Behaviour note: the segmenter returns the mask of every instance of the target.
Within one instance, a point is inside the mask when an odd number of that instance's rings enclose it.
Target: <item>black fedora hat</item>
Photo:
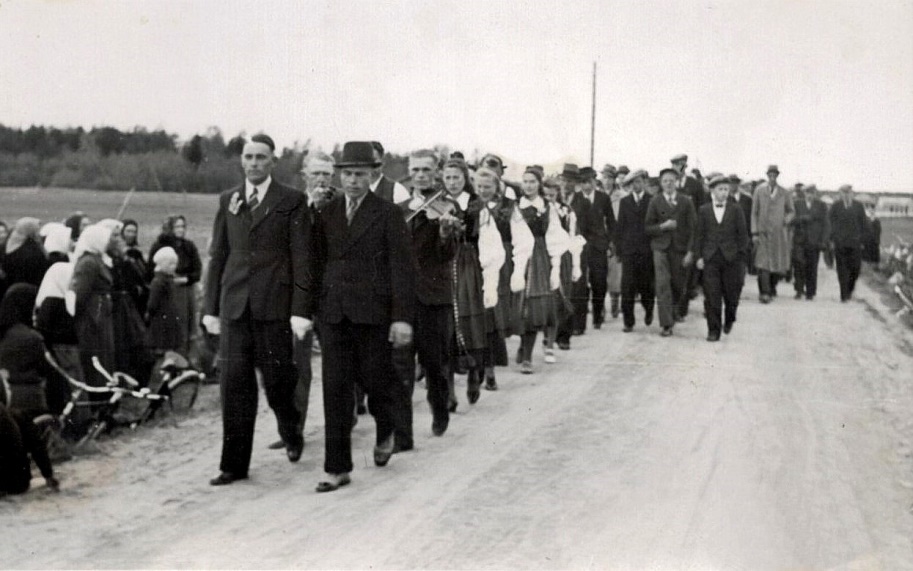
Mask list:
[[[579,175],[581,180],[591,180],[596,178],[597,174],[595,170],[590,166],[586,166],[579,169]]]
[[[382,163],[376,160],[372,143],[367,141],[351,141],[344,144],[342,156],[335,164],[335,168],[354,167],[368,167],[375,168],[381,166]]]

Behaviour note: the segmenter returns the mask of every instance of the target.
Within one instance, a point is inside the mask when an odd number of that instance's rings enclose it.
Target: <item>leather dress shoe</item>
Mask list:
[[[414,449],[414,443],[411,441],[404,443],[397,441],[395,441],[393,452],[394,454],[402,452],[410,451]]]
[[[646,326],[650,326],[652,324],[653,320],[653,313],[652,311],[645,314],[644,322]]]
[[[290,462],[294,463],[299,461],[302,455],[304,448],[304,441],[302,437],[299,442],[287,445],[286,450],[287,456]]]
[[[322,493],[334,491],[343,486],[348,485],[351,481],[349,473],[331,474],[327,473],[325,479],[320,481],[316,488],[317,493]]]
[[[728,322],[723,325],[723,333],[728,335],[731,331],[734,323]]]
[[[434,419],[432,426],[432,431],[435,436],[441,436],[445,433],[449,425],[449,421],[448,417],[443,419]]]
[[[708,334],[707,339],[708,342],[716,342],[720,340],[720,333],[717,331],[713,331]]]
[[[273,450],[277,450],[286,448],[285,442],[284,441],[280,439],[272,443],[268,446],[268,449]]]
[[[623,332],[628,333],[633,331],[633,326],[624,326],[623,328]]]
[[[558,342],[557,344],[559,349],[562,350],[570,350],[570,343],[568,342]]]
[[[663,337],[667,337],[672,336],[673,332],[671,327],[664,327],[660,334]]]
[[[392,433],[383,443],[374,447],[374,462],[376,466],[381,467],[386,466],[392,456],[394,448],[394,436]]]
[[[219,486],[228,485],[238,480],[243,480],[248,478],[247,474],[236,474],[231,472],[223,471],[216,477],[210,480],[210,485],[215,486]]]

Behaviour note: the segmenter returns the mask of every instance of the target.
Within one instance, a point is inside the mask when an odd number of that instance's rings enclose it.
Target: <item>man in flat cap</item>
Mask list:
[[[640,170],[630,173],[625,177],[624,186],[628,193],[619,203],[618,217],[615,229],[615,242],[618,254],[621,260],[621,311],[623,318],[623,332],[631,332],[635,324],[635,299],[638,295],[645,312],[644,324],[648,326],[652,323],[655,299],[654,269],[650,238],[645,231],[645,219],[648,205],[651,198],[645,190],[644,172]]]
[[[836,269],[840,290],[840,297],[842,303],[851,299],[860,270],[863,237],[867,220],[864,207],[861,203],[853,198],[853,190],[851,185],[842,185],[839,189],[839,198],[830,206],[829,217]]]
[[[310,225],[305,195],[272,179],[271,175],[275,162],[275,144],[269,136],[259,133],[243,146],[241,163],[245,176],[244,184],[222,193],[213,227],[206,283],[203,326],[211,334],[220,334],[220,383],[223,423],[223,441],[219,475],[209,482],[215,486],[226,485],[248,477],[257,411],[258,390],[255,367],[260,369],[267,399],[277,418],[278,430],[291,462],[298,462],[304,445],[300,430],[301,415],[294,402],[297,377],[293,357],[293,335],[302,340],[310,327],[304,295],[309,254]]]
[[[702,270],[702,281],[704,292],[704,304],[708,330],[707,341],[718,342],[722,333],[729,334],[735,321],[743,275],[743,263],[748,250],[749,236],[741,208],[730,200],[730,178],[720,175],[709,180],[712,198],[711,202],[702,206],[698,211],[693,251],[697,268]]]
[[[374,171],[380,166],[370,142],[347,142],[337,163],[343,195],[332,200],[318,214],[313,232],[312,267],[304,288],[307,317],[319,316],[323,366],[323,388],[325,423],[325,477],[318,483],[317,492],[329,492],[350,483],[350,473],[353,469],[351,439],[356,384],[368,395],[368,409],[377,423],[373,462],[379,467],[387,464],[394,450],[397,378],[392,361],[392,349],[408,346],[412,341],[412,327],[415,299],[415,260],[409,233],[400,208],[369,191]]]
[[[759,185],[754,192],[750,225],[755,252],[755,265],[758,272],[759,300],[766,305],[776,296],[776,285],[780,278],[785,276],[790,267],[791,249],[789,228],[795,214],[794,204],[789,192],[777,183],[779,171],[776,165],[770,165],[767,170],[767,182]]]
[[[685,154],[680,154],[673,157],[670,161],[673,169],[677,172],[679,177],[676,184],[678,193],[688,196],[691,200],[695,208],[698,208],[709,200],[704,190],[703,184],[686,172],[689,157]]]
[[[830,224],[826,205],[818,198],[816,185],[810,184],[794,197],[795,214],[793,232],[793,256],[792,254],[795,298],[800,299],[804,295],[807,300],[813,300],[817,291],[817,276],[820,252],[827,247],[830,231]]]

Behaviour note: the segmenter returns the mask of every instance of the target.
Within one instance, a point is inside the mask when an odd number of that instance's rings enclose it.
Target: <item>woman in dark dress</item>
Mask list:
[[[196,308],[195,284],[200,280],[202,269],[202,264],[198,250],[194,243],[186,237],[186,218],[182,215],[174,215],[168,217],[163,224],[162,231],[151,248],[147,259],[151,260],[159,248],[166,246],[172,247],[178,255],[179,261],[174,280],[174,302],[186,327],[185,344],[181,349],[182,354],[187,355],[190,341],[194,336]]]
[[[112,294],[114,278],[112,272],[113,262],[109,253],[116,245],[117,237],[110,228],[97,223],[84,229],[73,252],[76,260],[67,300],[67,309],[74,317],[74,324],[77,334],[81,365],[86,383],[95,386],[104,386],[106,381],[95,369],[92,363],[92,357],[97,357],[105,369],[112,372],[116,367]]]
[[[45,344],[59,366],[71,377],[80,381],[84,379],[79,356],[78,342],[73,316],[67,311],[65,299],[72,279],[74,264],[67,262],[58,262],[50,267],[41,283],[34,303],[36,312],[35,321],[36,329],[43,336]],[[60,378],[58,382],[49,383],[47,388],[48,406],[51,412],[56,415],[61,413],[70,395],[70,388],[65,379]]]
[[[875,214],[875,205],[866,203],[865,208],[867,218],[865,226],[863,230],[862,255],[862,260],[876,265],[880,262],[880,251],[881,223]]]
[[[525,286],[521,300],[521,315],[523,322],[520,348],[518,354],[522,374],[533,373],[532,356],[536,337],[540,331],[545,332],[547,328],[557,326],[558,321],[554,300],[560,287],[560,258],[567,250],[567,233],[562,230],[555,208],[542,197],[543,172],[538,167],[528,167],[523,175],[522,184],[523,196],[519,199],[518,208],[534,238],[533,252],[525,269]],[[555,362],[549,345],[548,349],[549,363]]]
[[[8,287],[18,283],[29,283],[37,288],[49,266],[46,253],[41,243],[39,234],[40,226],[39,221],[34,218],[21,218],[16,223],[0,255],[0,266],[3,270],[5,276],[0,287],[0,300]]]
[[[22,411],[31,419],[48,412],[46,389],[48,379],[57,375],[45,358],[45,345],[41,334],[32,327],[32,315],[38,288],[30,284],[19,283],[10,287],[0,304],[0,368],[7,371],[11,395],[6,395],[6,403],[12,408]]]
[[[141,288],[130,293],[138,310],[143,315],[146,310],[146,305],[149,294],[147,285],[148,279],[151,269],[148,265],[143,253],[139,246],[138,239],[138,223],[132,219],[124,219],[121,232],[125,245],[125,256],[131,260],[139,275],[145,277],[140,284],[136,285]]]

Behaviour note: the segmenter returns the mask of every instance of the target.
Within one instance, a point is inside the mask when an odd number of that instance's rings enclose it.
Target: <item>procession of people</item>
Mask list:
[[[757,275],[760,303],[776,300],[778,281],[792,279],[798,299],[815,300],[819,255],[833,250],[842,302],[851,298],[871,224],[849,185],[840,188],[840,200],[828,208],[812,185],[789,190],[778,184],[779,168],[771,164],[765,181],[744,182],[735,175],[687,173],[688,156],[677,155],[652,178],[646,170],[604,165],[601,180],[593,167],[567,164],[557,173],[532,164],[507,180],[503,159],[491,153],[472,165],[458,152],[446,157],[424,149],[408,155],[408,178],[396,182],[383,174],[384,147],[377,141],[346,142],[338,159],[315,150],[302,163],[303,192],[273,178],[277,147],[269,135],[257,134],[244,144],[240,158],[245,180],[220,195],[206,267],[187,235],[184,216],[169,216],[147,257],[138,247],[136,221],[107,219],[95,224],[82,212],[44,226],[30,217],[13,224],[0,252],[0,369],[6,370],[2,410],[7,411],[0,456],[17,470],[5,492],[22,493],[22,470],[31,454],[52,488],[59,484],[32,433],[15,425],[42,412],[60,413],[68,390],[34,357],[44,344],[68,373],[91,384],[102,384],[90,362],[94,356],[108,369],[147,377],[152,359],[168,349],[187,354],[198,323],[207,334],[217,336],[223,435],[219,471],[209,484],[220,487],[250,477],[260,383],[277,421],[279,440],[269,447],[283,450],[291,463],[302,459],[312,380],[312,348],[321,347],[325,463],[315,490],[327,493],[352,483],[352,428],[367,411],[377,427],[372,457],[377,468],[414,447],[413,393],[423,378],[435,437],[444,436],[461,401],[454,379],[466,375],[466,403],[476,404],[484,391],[498,391],[497,369],[514,361],[522,375],[535,374],[540,344],[544,367],[560,366],[560,353],[572,350],[572,337],[603,329],[620,316],[620,332],[629,334],[658,320],[657,334],[668,338],[688,315],[690,302],[702,293],[708,343],[733,333],[746,276]],[[505,340],[515,334],[520,340],[516,356],[508,355]],[[195,283],[203,283],[203,307],[195,308]],[[35,322],[21,315],[23,295]]]

